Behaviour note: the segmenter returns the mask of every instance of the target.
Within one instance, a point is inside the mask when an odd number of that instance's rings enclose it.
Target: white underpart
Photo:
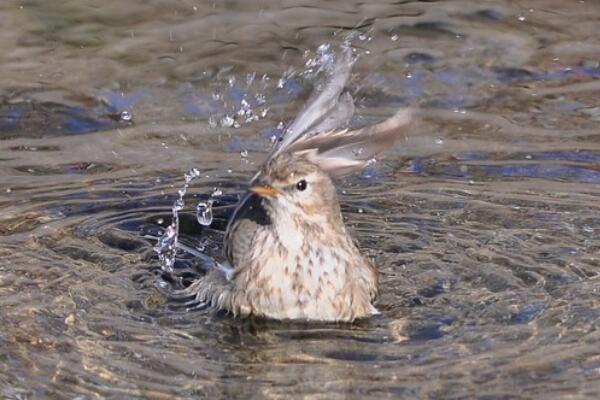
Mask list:
[[[260,275],[268,278],[275,291],[280,290],[285,295],[275,301],[267,301],[263,309],[268,316],[276,318],[328,319],[332,320],[339,319],[339,310],[334,306],[341,301],[340,296],[349,278],[346,274],[347,255],[335,248],[328,247],[321,235],[305,237],[301,227],[289,216],[294,215],[300,215],[300,210],[288,199],[281,197],[277,210],[286,210],[275,218],[275,235],[270,240],[278,240],[288,250],[283,258],[275,255],[268,258],[269,262],[262,266]],[[329,222],[323,214],[311,214],[307,222],[317,224],[325,230],[325,235],[335,234],[329,230]],[[310,242],[310,246],[304,246],[306,241]],[[306,251],[307,247],[311,250]],[[334,254],[338,255],[337,259]]]

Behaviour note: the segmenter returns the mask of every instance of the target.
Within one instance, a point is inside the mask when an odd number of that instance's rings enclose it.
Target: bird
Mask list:
[[[215,262],[208,272],[182,291],[181,295],[193,295],[196,301],[218,310],[224,310],[236,316],[254,316],[272,319],[332,322],[350,322],[377,314],[375,303],[378,292],[379,273],[374,263],[362,254],[357,243],[345,225],[333,180],[361,170],[372,162],[374,156],[394,144],[413,123],[413,110],[409,108],[400,110],[390,118],[378,124],[354,130],[338,128],[348,122],[354,112],[353,98],[345,89],[355,57],[351,49],[346,46],[337,56],[332,66],[327,70],[325,83],[316,87],[305,107],[287,129],[283,137],[270,152],[265,163],[251,180],[248,189],[229,219],[224,238],[224,254],[226,261],[222,263]]]

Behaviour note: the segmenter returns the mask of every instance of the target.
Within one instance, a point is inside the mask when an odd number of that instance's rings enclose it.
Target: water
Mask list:
[[[366,3],[334,1],[322,5],[303,2],[173,2],[164,0],[121,2],[109,0],[98,9],[84,2],[7,2],[0,4],[2,58],[0,127],[0,398],[246,398],[250,397],[381,398],[597,398],[600,394],[600,277],[600,154],[597,94],[600,73],[596,30],[600,6],[595,2],[530,1]],[[237,319],[166,300],[168,290],[186,286],[198,275],[204,261],[179,249],[172,276],[162,271],[154,246],[173,222],[172,209],[187,170],[198,168],[199,175],[190,183],[179,218],[178,244],[218,259],[228,214],[269,148],[303,104],[316,81],[307,61],[327,54],[324,44],[336,45],[354,27],[360,54],[348,87],[358,105],[353,127],[379,121],[403,105],[418,105],[425,113],[412,135],[361,173],[338,183],[343,212],[366,254],[374,258],[382,274],[378,316],[352,325],[313,325]],[[202,227],[195,217],[196,204],[214,200],[212,224]]]
[[[200,173],[198,169],[193,168],[185,174],[183,186],[178,191],[178,197],[173,203],[171,211],[171,222],[166,228],[162,234],[158,239],[154,249],[157,254],[160,265],[163,270],[168,273],[172,273],[177,257],[180,222],[179,212],[183,210],[185,205],[184,197],[187,193],[189,186],[193,179],[198,177]],[[201,225],[210,225],[212,221],[211,203],[206,203],[202,202],[197,205],[198,221]],[[201,203],[203,207],[201,212],[200,208]],[[149,237],[147,234],[145,237]]]

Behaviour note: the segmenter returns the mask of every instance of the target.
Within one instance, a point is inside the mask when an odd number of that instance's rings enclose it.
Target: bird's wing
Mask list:
[[[364,168],[377,154],[390,147],[408,133],[414,120],[414,111],[410,109],[402,109],[390,118],[378,124],[355,130],[344,130],[320,132],[308,137],[301,137],[287,147],[286,151],[305,155],[311,161],[318,165],[325,171],[334,176],[341,176]]]
[[[319,85],[311,95],[305,107],[297,116],[287,129],[282,139],[269,155],[268,159],[272,159],[283,152],[296,141],[310,136],[316,133],[337,128],[349,121],[354,112],[354,106],[352,98],[349,93],[342,94],[344,87],[349,79],[352,66],[355,60],[350,46],[344,46],[336,58],[334,63],[330,70],[326,71],[327,77],[325,82]]]
[[[263,206],[260,196],[249,191],[242,199],[230,219],[226,230],[224,244],[224,252],[230,264],[234,268],[244,264],[244,259],[250,252],[252,246],[252,242],[258,230],[271,223],[269,216]]]
[[[366,166],[377,154],[390,147],[407,133],[411,124],[414,120],[414,112],[409,109],[400,110],[392,117],[376,125],[354,130],[339,130],[340,126],[348,123],[354,114],[354,105],[352,97],[344,88],[350,77],[351,68],[356,59],[349,46],[344,46],[336,56],[335,62],[328,72],[325,83],[317,87],[304,108],[298,115],[286,131],[281,141],[270,153],[267,162],[283,152],[298,153],[304,154],[311,161],[333,176],[340,176],[358,171]],[[258,178],[258,173],[252,180]]]

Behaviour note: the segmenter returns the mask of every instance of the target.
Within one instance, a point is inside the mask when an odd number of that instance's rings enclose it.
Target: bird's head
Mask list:
[[[274,158],[268,162],[253,182],[249,190],[264,198],[266,208],[271,212],[282,216],[290,213],[297,216],[315,217],[319,215],[339,215],[340,212],[334,185],[328,174],[317,165],[301,155],[285,153]]]

